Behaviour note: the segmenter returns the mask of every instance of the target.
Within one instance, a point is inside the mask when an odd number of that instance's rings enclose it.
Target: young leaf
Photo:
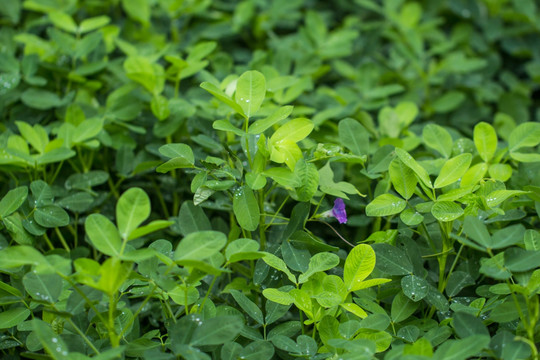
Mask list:
[[[283,106],[274,111],[271,115],[264,119],[258,120],[249,126],[248,131],[249,134],[255,134],[253,135],[259,134],[281,121],[287,118],[292,112],[294,106]]]
[[[476,147],[481,157],[485,162],[489,162],[492,158],[497,148],[497,136],[494,128],[490,124],[483,122],[479,122],[474,128],[473,138]]]
[[[210,93],[219,100],[224,103],[230,107],[239,114],[246,118],[246,115],[242,107],[225,94],[218,87],[211,83],[207,82],[204,82],[199,86]]]
[[[183,238],[178,245],[173,256],[175,261],[186,260],[204,260],[209,258],[220,251],[225,245],[227,241],[225,234],[215,231],[198,231],[190,234]]]
[[[375,216],[379,217],[392,215],[397,214],[404,210],[406,206],[406,201],[391,194],[382,194],[369,203],[366,207],[366,216]]]
[[[111,256],[117,256],[120,254],[120,250],[122,246],[122,241],[117,229],[111,221],[101,214],[92,214],[85,220],[85,231],[92,244],[96,249],[105,254]]]
[[[519,125],[510,133],[509,141],[509,150],[512,152],[524,147],[532,147],[538,145],[540,142],[540,123],[526,122]]]
[[[296,192],[299,201],[310,201],[315,194],[317,190],[319,183],[319,173],[315,165],[301,158],[296,164],[294,171],[295,177],[300,181],[300,185],[297,187]]]
[[[407,200],[411,198],[416,188],[417,182],[418,182],[414,172],[407,166],[398,158],[394,158],[390,164],[388,169],[391,180],[395,190],[404,198]]]
[[[358,287],[365,278],[370,275],[374,268],[376,259],[375,253],[371,246],[365,244],[361,244],[354,247],[349,254],[345,262],[343,280],[344,278],[344,283],[349,292],[356,291]]]
[[[254,194],[252,190],[247,186],[245,185],[235,191],[233,202],[233,210],[236,218],[240,226],[246,230],[253,231],[257,229],[260,219],[260,209]]]
[[[464,211],[460,205],[454,202],[450,201],[437,201],[431,209],[431,213],[437,220],[445,222],[449,222],[455,220],[464,214]]]
[[[297,142],[302,140],[308,136],[312,131],[314,127],[313,122],[305,118],[298,118],[289,121],[277,129],[271,137],[269,143],[274,144],[284,141]]]
[[[23,186],[12,189],[0,200],[0,218],[3,218],[13,213],[23,204],[27,197],[28,193],[28,187]]]
[[[457,156],[447,161],[446,161],[434,183],[434,188],[441,188],[445,186],[449,185],[455,182],[461,178],[465,174],[469,167],[472,160],[472,155],[468,153],[464,153]]]
[[[247,118],[251,118],[259,109],[265,97],[266,91],[266,83],[264,75],[257,71],[247,71],[240,76],[237,82],[236,88],[235,99],[236,103],[241,106],[242,109]]]
[[[329,270],[335,267],[339,264],[340,260],[336,254],[325,252],[315,254],[309,261],[309,266],[307,270],[299,276],[299,283],[303,283],[307,281],[313,274],[324,271]]]
[[[11,246],[0,250],[0,268],[5,269],[15,268],[24,265],[30,265],[39,266],[50,267],[50,265],[46,259],[39,251],[32,247],[22,245],[24,246]]]
[[[291,282],[296,283],[296,278],[290,271],[287,267],[284,261],[276,256],[270,253],[265,253],[265,256],[262,258],[265,263],[271,267],[280,271],[281,271],[286,274],[288,278]]]
[[[453,141],[451,136],[449,132],[444,128],[438,125],[434,124],[429,124],[424,127],[422,135],[423,140],[426,145],[431,148],[437,151],[446,158],[450,157],[452,153],[452,149]]]
[[[132,232],[143,222],[149,217],[151,209],[150,204],[150,200],[145,191],[137,187],[129,189],[120,196],[116,206],[116,220],[120,234],[123,239],[127,239]]]
[[[412,169],[418,177],[420,181],[421,181],[429,188],[433,188],[431,181],[427,172],[408,152],[400,148],[395,148],[395,153],[405,165]]]

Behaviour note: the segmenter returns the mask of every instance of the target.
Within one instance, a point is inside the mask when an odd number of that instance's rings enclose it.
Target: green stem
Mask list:
[[[68,245],[66,241],[58,227],[55,227],[55,231],[59,239],[63,246],[66,250],[69,253],[71,250]]]
[[[73,327],[75,331],[79,334],[92,350],[98,355],[101,353],[99,351],[94,345],[82,331],[72,320],[71,318],[67,318],[68,323]]]
[[[217,279],[218,278],[214,275],[211,283],[203,299],[199,308],[199,312],[202,312],[203,309],[206,301]],[[187,293],[187,287],[186,289],[186,295]],[[186,303],[187,305],[187,300]]]
[[[259,228],[260,246],[262,251],[264,251],[266,247],[266,243],[265,224],[266,219],[264,211],[264,190],[262,189],[258,191],[259,205],[260,211],[261,211]]]
[[[109,335],[112,347],[115,348],[119,346],[120,344],[120,339],[118,335],[116,334],[115,330],[114,321],[115,319],[114,314],[116,307],[116,298],[114,294],[110,294],[112,295],[109,295],[109,302],[108,321],[109,327],[108,325]]]
[[[266,229],[270,226],[271,226],[274,221],[285,204],[289,198],[289,195],[287,195],[287,196],[283,201],[272,217],[270,223],[266,225],[264,230],[266,231]]]
[[[50,250],[54,250],[55,248],[50,240],[48,236],[45,231],[45,234],[44,232],[43,236],[46,242],[50,249]]]

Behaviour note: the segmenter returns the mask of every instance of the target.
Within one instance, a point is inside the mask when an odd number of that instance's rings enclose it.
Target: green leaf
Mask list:
[[[473,240],[485,248],[491,248],[492,244],[492,240],[487,228],[481,220],[476,217],[466,216],[464,222],[463,229],[466,235]]]
[[[247,71],[242,74],[237,81],[235,97],[236,103],[241,106],[245,115],[249,118],[256,114],[265,98],[266,90],[266,83],[264,75],[257,71]]]
[[[19,131],[26,141],[36,150],[41,154],[44,154],[45,148],[49,141],[48,136],[44,129],[40,125],[36,125],[33,127],[26,123],[21,121],[16,121],[15,123]]]
[[[148,25],[150,20],[151,13],[150,4],[147,0],[122,0],[122,6],[125,11],[130,18],[139,22],[144,25]]]
[[[19,308],[14,308],[4,311],[0,313],[0,329],[8,329],[15,326],[19,325],[29,317],[31,312],[27,309],[23,307],[17,307]]]
[[[221,316],[204,320],[202,324],[195,329],[190,344],[194,346],[213,345],[219,345],[235,339],[238,335],[244,326],[242,319],[237,316]]]
[[[181,168],[186,168],[193,167],[195,161],[193,152],[191,148],[185,144],[178,143],[174,144],[168,144],[164,145],[159,148],[159,152],[163,155],[172,159],[161,165],[155,170],[162,173],[164,173],[174,169]]]
[[[338,131],[340,143],[351,151],[354,155],[365,155],[369,153],[369,134],[365,128],[356,120],[351,118],[347,118],[340,121],[338,127]]]
[[[223,120],[217,120],[213,122],[212,127],[217,130],[226,131],[231,132],[239,136],[244,136],[246,133],[242,130],[236,127],[232,124],[230,122],[227,118]]]
[[[127,240],[131,240],[139,238],[156,231],[164,229],[170,226],[175,223],[173,221],[159,220],[154,220],[148,224],[138,228],[132,231],[128,236]]]
[[[290,281],[296,284],[296,278],[290,271],[287,267],[284,261],[276,256],[270,253],[265,253],[265,256],[262,258],[265,263],[271,267],[285,273]]]
[[[38,165],[42,165],[59,162],[66,160],[76,155],[76,152],[72,150],[64,148],[58,148],[46,152],[46,153],[36,158],[36,162]]]
[[[50,325],[43,321],[35,318],[32,322],[32,328],[37,338],[45,349],[48,354],[55,360],[71,360],[73,355],[70,355],[68,346],[62,338],[52,330]]]
[[[394,158],[390,164],[388,169],[391,180],[395,190],[406,200],[410,199],[414,193],[417,183],[418,182],[414,172],[407,166],[398,158]]]
[[[471,275],[463,271],[453,271],[447,280],[446,293],[449,297],[453,297],[457,295],[464,288],[475,284],[475,282]]]
[[[23,278],[23,284],[27,293],[31,295],[33,299],[51,304],[57,302],[62,292],[63,282],[61,277],[56,274],[39,274],[32,272],[27,272]]]
[[[290,305],[294,302],[294,298],[289,293],[281,291],[277,289],[272,288],[268,288],[263,290],[263,296],[269,300],[282,305],[286,306]]]
[[[300,274],[299,279],[299,283],[303,283],[307,281],[314,273],[326,271],[336,267],[340,261],[339,257],[335,254],[326,252],[322,252],[316,254],[310,259],[308,269],[304,273]]]
[[[220,251],[224,247],[227,242],[227,238],[222,232],[212,231],[200,231],[189,234],[181,240],[176,249],[174,255],[174,261],[187,260],[204,260],[209,258]]]
[[[279,143],[283,141],[297,142],[302,140],[308,136],[312,131],[314,127],[313,122],[308,119],[304,118],[298,118],[289,121],[277,129],[271,137],[269,141],[270,145]]]
[[[456,91],[450,91],[433,101],[432,106],[436,113],[446,113],[451,111],[455,109],[465,100],[466,96],[462,92]]]
[[[151,211],[150,200],[145,191],[138,187],[134,187],[124,192],[119,199],[116,206],[116,220],[118,227],[118,231],[123,239],[127,239],[133,230],[134,230],[149,217]]]
[[[391,194],[382,194],[369,203],[366,207],[366,216],[376,216],[378,217],[394,215],[399,213],[405,209],[406,205],[406,201]]]
[[[376,254],[376,263],[377,269],[381,270],[383,273],[391,275],[407,275],[412,273],[413,267],[408,257],[403,250],[389,244],[381,243],[373,244],[372,246]]]
[[[88,119],[79,124],[75,129],[72,136],[72,142],[77,144],[78,143],[83,143],[88,140],[96,136],[100,133],[103,128],[104,120],[103,118],[91,118],[93,119]]]
[[[540,261],[540,251],[528,251],[521,248],[516,247],[512,247],[504,251],[505,265],[510,271],[517,272],[521,272],[531,270],[539,267]]]
[[[288,241],[284,241],[280,248],[282,257],[286,264],[289,268],[295,271],[304,272],[308,269],[308,265],[310,261],[310,252],[306,249],[299,249],[295,247]]]
[[[51,228],[65,226],[69,224],[69,216],[67,212],[59,206],[55,205],[48,205],[41,207],[37,207],[34,212],[34,218],[36,222],[40,225],[44,227]]]
[[[249,260],[259,258],[263,256],[263,253],[258,252],[259,248],[259,244],[256,240],[242,238],[233,241],[228,245],[225,251],[225,255],[226,259],[230,262],[236,262],[244,260]]]
[[[265,324],[268,325],[273,323],[280,319],[287,314],[290,308],[290,305],[284,305],[271,301],[266,301],[265,308]]]
[[[80,24],[79,27],[79,31],[81,34],[92,31],[107,25],[112,20],[107,16],[98,16],[96,17],[88,18],[83,20]]]
[[[532,147],[538,145],[540,142],[540,123],[526,122],[519,125],[511,132],[508,140],[509,144],[509,148],[510,152],[515,152],[515,151],[524,147]]]
[[[260,219],[260,209],[252,189],[245,185],[235,191],[233,202],[233,210],[236,218],[240,226],[246,230],[253,231],[257,229]]]
[[[246,297],[242,292],[235,290],[230,290],[230,292],[233,297],[242,309],[252,318],[259,324],[264,324],[264,320],[262,312],[257,305]]]
[[[246,118],[246,116],[242,107],[225,94],[219,88],[213,84],[208,82],[204,82],[199,86],[210,93],[219,100],[224,103],[230,107],[239,114]]]
[[[464,153],[450,159],[451,160],[446,161],[434,183],[434,188],[441,188],[451,184],[457,181],[465,174],[469,167],[471,163],[472,159],[472,155],[468,153]]]
[[[361,244],[354,247],[347,257],[344,268],[344,273],[343,277],[345,286],[347,287],[348,291],[356,291],[356,290],[364,279],[371,274],[375,266],[376,258],[375,253],[371,246],[365,244]]]
[[[401,287],[404,295],[413,301],[416,302],[421,300],[427,296],[429,291],[429,287],[427,282],[425,279],[418,277],[414,275],[407,275],[401,279]]]
[[[517,224],[515,225],[507,226],[499,230],[494,232],[492,236],[492,249],[500,249],[505,248],[509,246],[521,243],[524,239],[526,231],[525,227],[521,224]]]
[[[464,211],[460,205],[454,202],[448,201],[437,201],[431,209],[431,213],[436,219],[440,221],[447,222],[453,221],[457,219],[464,214]]]
[[[18,267],[24,265],[32,265],[37,266],[50,267],[50,265],[43,255],[33,247],[22,245],[24,246],[11,246],[0,250],[0,268],[4,269],[8,269]]]
[[[101,214],[90,214],[85,221],[85,231],[92,244],[96,249],[105,254],[111,256],[117,256],[120,254],[120,250],[122,246],[122,241],[117,229],[111,221]]]
[[[503,202],[511,197],[516,196],[522,195],[527,193],[526,191],[514,190],[496,190],[488,194],[485,200],[487,205],[492,208],[497,206],[501,204]]]
[[[424,216],[415,210],[413,209],[407,209],[400,213],[400,217],[401,221],[408,226],[412,227],[421,224],[424,219]]]
[[[300,181],[294,173],[288,169],[284,168],[274,167],[275,168],[270,168],[264,171],[262,174],[270,178],[277,183],[282,186],[288,189],[292,189],[301,185]]]
[[[296,193],[299,201],[310,201],[315,194],[317,190],[319,183],[319,173],[315,165],[301,158],[296,164],[294,171],[295,178],[299,180],[300,184],[296,189]]]
[[[258,120],[251,124],[248,129],[248,133],[253,135],[259,134],[263,132],[274,125],[285,119],[291,114],[293,110],[293,106],[283,106],[274,111],[271,115],[264,119]]]
[[[425,144],[429,147],[437,151],[446,158],[450,157],[452,153],[453,140],[449,132],[444,128],[438,125],[434,124],[428,124],[423,128],[422,138]]]
[[[412,169],[418,177],[419,180],[424,183],[424,185],[430,188],[433,188],[431,181],[427,172],[409,153],[404,150],[400,148],[395,148],[395,153],[405,165]]]
[[[239,359],[252,360],[269,360],[273,358],[274,352],[274,346],[268,341],[257,340],[252,342],[243,349],[240,353],[238,357]]]
[[[483,122],[479,122],[474,128],[473,138],[476,147],[481,157],[485,162],[489,162],[492,158],[497,148],[497,136],[494,128],[490,124]]]
[[[480,163],[474,165],[468,169],[466,173],[462,176],[460,186],[463,187],[467,187],[476,185],[479,181],[483,179],[488,169],[488,165],[485,163]]]
[[[50,11],[48,15],[52,23],[57,27],[68,32],[73,33],[77,32],[78,28],[75,22],[71,16],[67,14],[60,11]]]
[[[177,225],[179,229],[181,234],[185,236],[191,233],[199,231],[211,230],[211,226],[210,222],[203,209],[199,206],[195,206],[192,201],[184,201],[180,209],[177,219]]]
[[[513,170],[511,166],[507,164],[492,164],[491,166],[490,164],[488,171],[490,176],[494,179],[500,181],[505,182],[511,178]]]
[[[411,316],[416,310],[420,304],[420,302],[415,302],[409,299],[403,292],[399,292],[394,298],[392,302],[391,309],[391,318],[394,323],[398,323],[405,320]]]
[[[490,340],[490,336],[480,335],[475,335],[465,338],[465,339],[449,341],[444,344],[447,346],[440,346],[435,353],[433,358],[437,359],[454,360],[464,360],[469,359],[480,353],[483,349],[488,347]]]
[[[0,218],[3,218],[13,213],[23,204],[27,197],[28,193],[28,187],[24,186],[22,186],[9,190],[7,194],[0,200]]]
[[[23,92],[21,96],[21,101],[28,107],[40,110],[47,110],[52,108],[61,106],[62,102],[61,98],[56,94],[52,92],[44,90],[33,88],[29,88]]]

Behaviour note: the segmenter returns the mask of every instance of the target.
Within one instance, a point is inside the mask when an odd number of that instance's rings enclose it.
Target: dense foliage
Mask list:
[[[540,12],[534,0],[461,0],[457,1],[357,0],[322,1],[310,0],[3,0],[0,11],[0,345],[2,359],[256,359],[536,359],[540,340],[540,161],[539,146]]]

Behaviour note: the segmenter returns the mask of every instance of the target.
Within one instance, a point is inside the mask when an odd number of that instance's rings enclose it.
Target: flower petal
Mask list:
[[[340,223],[346,223],[347,221],[347,217],[344,200],[340,198],[337,198],[334,203],[334,206],[332,210],[332,214],[339,222]]]

